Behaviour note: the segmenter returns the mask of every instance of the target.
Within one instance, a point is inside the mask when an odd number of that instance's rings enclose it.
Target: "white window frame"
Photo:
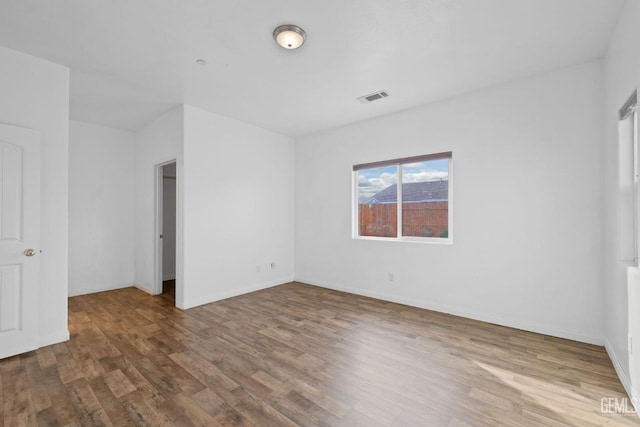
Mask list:
[[[404,242],[438,244],[453,245],[453,157],[452,152],[447,152],[429,155],[410,157],[386,161],[376,162],[360,165],[355,165],[352,174],[352,239],[361,240],[397,242]],[[430,237],[402,236],[402,164],[408,164],[419,160],[424,161],[441,159],[448,158],[448,237],[444,238],[438,237]],[[398,180],[397,181],[397,195],[398,199],[397,208],[397,237],[360,236],[359,232],[360,228],[359,223],[358,180],[358,171],[364,169],[372,168],[386,165],[390,166],[395,165],[397,169]]]
[[[638,159],[639,155],[638,138],[638,131],[637,92],[635,90],[619,111],[618,165],[619,172],[618,189],[618,260],[633,265],[638,265],[638,219],[639,211],[638,202],[639,170]]]

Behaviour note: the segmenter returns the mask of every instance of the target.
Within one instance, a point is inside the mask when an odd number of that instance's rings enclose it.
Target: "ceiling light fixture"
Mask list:
[[[283,48],[293,50],[291,49],[296,49],[303,45],[306,39],[306,33],[303,29],[295,25],[287,24],[277,27],[273,32],[273,36],[277,43]]]

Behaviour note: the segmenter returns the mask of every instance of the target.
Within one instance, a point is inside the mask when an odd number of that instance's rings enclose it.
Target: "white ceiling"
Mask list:
[[[0,0],[0,45],[66,65],[71,69],[71,119],[135,131],[176,104],[186,103],[288,135],[296,136],[397,111],[533,74],[593,59],[602,56],[624,0],[226,0]],[[298,51],[288,51],[277,46],[270,35],[275,27],[286,22],[302,26],[308,33],[307,43]],[[392,96],[370,104],[360,104],[355,98],[385,88]],[[208,66],[196,65],[197,58],[207,59]]]

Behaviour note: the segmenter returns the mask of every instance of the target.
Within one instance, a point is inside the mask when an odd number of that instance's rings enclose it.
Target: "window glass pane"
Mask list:
[[[449,158],[402,165],[402,236],[448,238],[448,198]]]
[[[364,236],[389,237],[397,237],[397,193],[398,171],[397,165],[377,168],[364,169],[357,171],[358,213],[359,235]]]

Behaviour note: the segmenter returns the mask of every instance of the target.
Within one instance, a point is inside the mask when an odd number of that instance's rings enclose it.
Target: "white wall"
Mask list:
[[[67,324],[68,232],[68,151],[69,103],[69,70],[65,67],[8,49],[0,46],[0,122],[39,130],[42,138],[42,175],[41,230],[40,345],[46,345],[66,340],[69,336]]]
[[[162,241],[163,245],[163,281],[175,279],[176,257],[176,179],[168,178],[163,178],[163,237]]]
[[[296,144],[296,280],[534,331],[594,343],[603,343],[603,254],[602,79],[601,62],[593,62],[477,92],[443,102],[301,138]],[[453,245],[351,240],[352,165],[367,162],[453,150]],[[395,283],[388,282],[388,272],[394,272]]]
[[[77,295],[119,288],[132,285],[134,272],[133,252],[134,158],[134,133],[75,121],[70,121],[69,140],[69,296]]]
[[[155,269],[155,253],[156,233],[159,229],[155,221],[156,203],[156,165],[176,159],[178,176],[178,200],[180,197],[180,191],[182,163],[183,125],[183,106],[178,106],[157,119],[142,130],[136,132],[135,141],[134,168],[135,172],[134,235],[134,251],[135,267],[134,282],[135,286],[150,293],[154,292],[153,288]],[[176,300],[178,304],[181,299],[181,283],[180,258],[178,256],[176,278]],[[177,251],[181,254],[180,232],[178,232]],[[180,224],[180,213],[178,213],[178,224]],[[180,200],[177,202],[180,210]]]
[[[606,238],[605,255],[605,278],[606,346],[623,383],[629,392],[629,366],[627,342],[628,322],[626,271],[628,264],[617,260],[617,231],[618,157],[617,151],[618,137],[617,131],[618,111],[631,94],[640,84],[640,28],[637,23],[640,22],[640,3],[636,1],[627,1],[611,40],[604,64],[605,76],[605,148],[604,153],[605,175],[605,204],[606,210],[605,234]]]
[[[266,130],[185,105],[184,174],[184,268],[185,297],[183,307],[190,307],[293,280],[294,208],[294,147],[292,139]],[[273,271],[270,266],[271,262],[277,263]]]

